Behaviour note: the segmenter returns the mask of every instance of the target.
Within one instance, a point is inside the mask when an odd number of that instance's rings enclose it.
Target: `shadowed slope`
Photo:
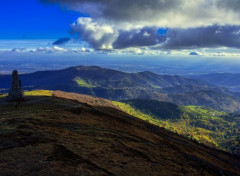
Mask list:
[[[180,136],[130,116],[129,115],[111,107],[101,106],[92,106],[85,104],[80,104],[76,101],[69,100],[52,97],[30,97],[28,102],[21,104],[17,110],[13,110],[13,105],[7,103],[0,105],[0,167],[1,175],[91,175],[137,175],[231,175],[240,175],[240,158],[236,156],[204,146]]]

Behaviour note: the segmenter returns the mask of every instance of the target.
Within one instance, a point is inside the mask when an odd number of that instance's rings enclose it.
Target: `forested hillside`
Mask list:
[[[240,154],[240,142],[239,138],[240,134],[240,115],[236,115],[214,110],[209,108],[205,108],[198,106],[177,106],[171,103],[161,102],[149,100],[130,100],[128,101],[118,102],[114,102],[114,104],[124,111],[132,115],[169,130],[185,136],[189,138],[213,147],[234,153]]]

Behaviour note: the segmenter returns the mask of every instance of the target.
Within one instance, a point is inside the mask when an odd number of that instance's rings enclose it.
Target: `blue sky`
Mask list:
[[[1,24],[0,31],[0,39],[57,39],[63,37],[70,37],[69,31],[71,30],[70,24],[74,22],[79,16],[81,16],[79,12],[68,10],[63,8],[56,4],[54,5],[49,5],[43,4],[38,0],[1,0],[0,11],[0,20]]]
[[[90,0],[1,0],[0,9],[0,51],[4,50],[22,52],[31,52],[35,51],[48,52],[87,52],[91,51],[103,54],[126,54],[149,55],[188,55],[194,52],[195,56],[199,55],[222,56],[240,56],[240,0],[231,1],[221,0],[173,0],[169,1],[155,0],[148,1],[144,0]],[[61,41],[55,47],[52,43],[57,40]],[[82,14],[88,14],[86,17]]]

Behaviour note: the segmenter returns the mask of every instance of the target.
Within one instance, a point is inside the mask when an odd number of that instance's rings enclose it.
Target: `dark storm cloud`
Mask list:
[[[148,18],[152,17],[151,18],[158,16],[158,14],[163,14],[163,13],[175,10],[183,5],[183,1],[179,0],[42,0],[43,2],[58,3],[65,5],[66,5],[72,9],[79,10],[80,12],[87,13],[91,14],[92,17],[99,17],[99,15],[107,19],[121,20],[125,20],[129,21],[134,20],[144,20],[142,19],[151,20]]]
[[[238,13],[240,13],[240,0],[217,0],[217,4],[219,8],[223,8],[235,11]]]
[[[54,45],[63,45],[70,41],[72,39],[68,38],[61,38],[52,43]]]
[[[120,49],[124,48],[133,47],[152,46],[160,43],[166,40],[166,37],[164,36],[160,36],[158,33],[158,29],[154,27],[153,28],[147,27],[140,29],[135,29],[128,31],[122,31],[124,30],[119,31],[119,33],[118,37],[114,43],[113,42],[113,47],[116,49]]]
[[[128,25],[132,25],[131,28],[137,25],[146,26],[154,26],[163,27],[182,28],[193,27],[208,26],[216,24],[219,25],[240,25],[240,18],[239,14],[240,4],[240,0],[42,0],[43,2],[54,3],[58,3],[72,10],[75,10],[88,15],[94,19],[103,20],[119,25],[119,23],[128,23]],[[232,9],[235,13],[229,13],[228,9]]]
[[[168,31],[167,36],[167,41],[162,44],[161,48],[168,49],[182,49],[203,48],[210,48],[223,47],[227,47],[240,48],[240,26],[210,26],[208,27],[197,28],[183,29],[172,29]]]

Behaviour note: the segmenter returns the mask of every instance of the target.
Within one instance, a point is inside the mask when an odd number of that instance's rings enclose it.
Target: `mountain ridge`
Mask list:
[[[97,66],[78,66],[76,67],[71,67],[63,70],[51,71],[42,71],[29,74],[24,74],[20,75],[22,82],[23,88],[29,90],[36,89],[59,90],[68,92],[72,92],[91,95],[108,99],[113,100],[142,99],[150,99],[162,101],[166,101],[176,103],[179,105],[195,105],[208,106],[212,108],[216,108],[219,110],[235,112],[236,111],[240,111],[240,94],[232,92],[225,88],[215,86],[206,82],[197,80],[184,78],[177,75],[159,75],[148,71],[135,73],[127,73],[111,69],[102,68]],[[10,85],[11,76],[2,75],[0,79],[1,84],[0,89],[7,91]],[[223,97],[220,100],[219,96]]]
[[[229,90],[239,92],[240,90],[240,73],[212,73],[208,74],[200,74],[185,76],[187,78],[197,79],[205,81],[210,83],[210,82],[214,84],[219,86],[223,86],[229,89]]]
[[[35,78],[33,77],[39,76],[37,77],[44,76],[44,74],[48,74],[49,78],[47,79],[52,80],[51,75],[54,76],[58,75],[59,77],[63,75],[69,79],[73,80],[77,74],[78,76],[85,78],[90,78],[98,80],[108,79],[109,77],[113,80],[117,80],[120,76],[125,77],[123,76],[127,76],[127,78],[134,78],[139,79],[141,80],[135,81],[135,84],[139,84],[143,82],[140,81],[145,81],[147,80],[142,80],[137,76],[144,76],[142,79],[145,79],[153,77],[156,85],[157,83],[163,87],[167,87],[166,83],[168,82],[164,80],[168,80],[170,82],[167,84],[172,84],[171,86],[179,85],[179,82],[185,84],[189,82],[195,84],[203,86],[204,85],[210,85],[210,84],[203,81],[200,81],[192,79],[188,79],[181,77],[177,75],[171,76],[173,75],[159,75],[155,73],[148,71],[141,72],[135,73],[127,73],[111,69],[108,69],[96,66],[79,66],[75,67],[71,67],[61,70],[44,71],[40,71],[32,73],[24,74],[20,75],[24,81],[25,77],[29,79],[30,81],[30,77]],[[9,88],[9,84],[4,84],[0,87]],[[105,82],[101,83],[100,81],[102,87],[107,86],[102,84],[106,83]],[[22,86],[29,86],[27,82]],[[7,75],[2,75],[1,79],[2,79]],[[156,78],[158,78],[158,82],[156,82]],[[63,79],[62,81],[67,81]],[[161,82],[159,81],[164,81],[166,82]],[[178,81],[178,82],[174,82],[174,81]],[[7,80],[6,77],[5,80]]]

